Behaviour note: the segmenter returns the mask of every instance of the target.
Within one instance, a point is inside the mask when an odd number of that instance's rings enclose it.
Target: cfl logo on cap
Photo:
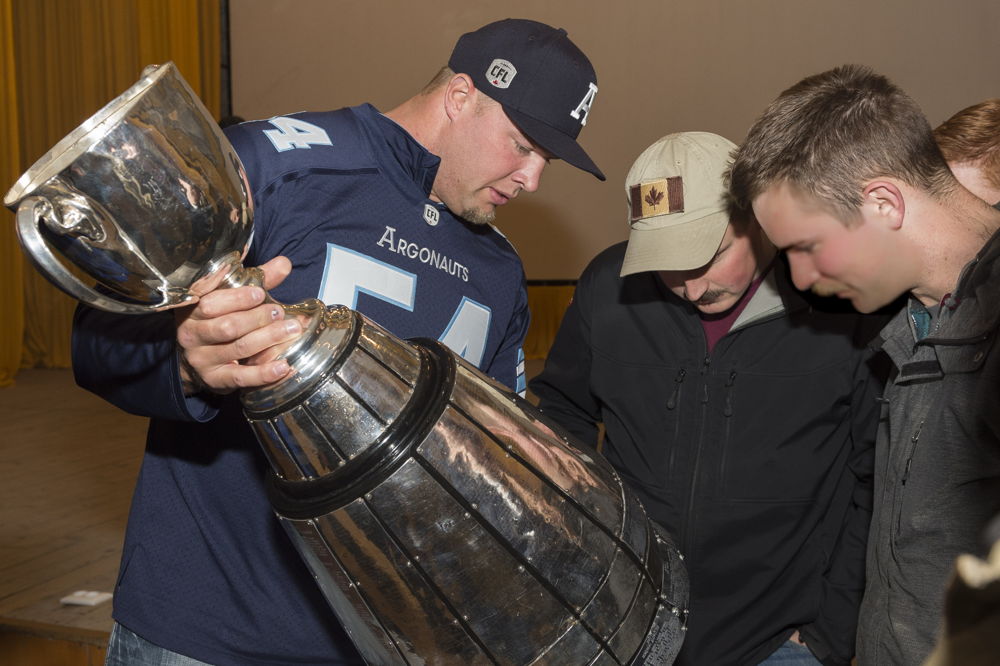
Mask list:
[[[486,77],[490,84],[498,88],[504,89],[508,88],[516,75],[517,71],[513,64],[506,60],[498,58],[494,60],[488,68],[486,73]]]

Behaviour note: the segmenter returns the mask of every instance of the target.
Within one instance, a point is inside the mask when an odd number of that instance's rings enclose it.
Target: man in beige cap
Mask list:
[[[872,498],[872,464],[880,385],[868,365],[873,354],[864,346],[882,323],[793,289],[786,267],[749,213],[730,209],[723,180],[734,144],[712,133],[688,132],[662,137],[639,156],[625,180],[630,238],[600,253],[585,270],[541,374],[530,385],[545,412],[588,445],[597,447],[600,424],[605,428],[602,452],[639,496],[649,516],[673,534],[686,558],[691,584],[691,610],[679,664],[754,664],[775,659],[787,664],[848,664],[853,656],[856,621],[864,583],[864,555]]]

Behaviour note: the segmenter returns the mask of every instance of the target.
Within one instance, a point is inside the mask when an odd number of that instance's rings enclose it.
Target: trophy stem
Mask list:
[[[263,289],[264,279],[264,275],[262,269],[255,267],[245,267],[240,264],[236,264],[230,272],[224,276],[221,287],[235,288],[245,286],[259,286]],[[265,302],[276,303],[267,292],[265,292]]]
[[[301,395],[321,380],[323,373],[342,344],[345,330],[353,328],[353,316],[346,307],[328,307],[318,299],[308,299],[298,303],[286,304],[276,300],[265,290],[264,303],[280,305],[284,312],[284,320],[298,320],[303,332],[295,339],[272,347],[254,357],[252,362],[258,364],[283,359],[287,361],[292,370],[286,378],[268,387],[243,390],[243,403],[255,405],[259,409],[271,409],[288,402],[291,395]],[[246,286],[258,286],[263,288],[264,272],[258,267],[247,267],[237,264],[222,278],[219,288],[234,288]]]

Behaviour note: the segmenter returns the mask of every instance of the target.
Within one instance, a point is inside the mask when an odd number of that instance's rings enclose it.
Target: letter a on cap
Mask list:
[[[591,82],[588,90],[584,97],[570,115],[575,119],[580,120],[581,125],[586,125],[588,115],[598,89],[596,85]]]

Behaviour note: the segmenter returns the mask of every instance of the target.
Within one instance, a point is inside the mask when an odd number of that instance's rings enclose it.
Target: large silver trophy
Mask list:
[[[680,648],[687,615],[687,575],[675,546],[649,519],[608,463],[578,446],[530,405],[432,340],[402,341],[355,311],[313,300],[285,308],[304,323],[304,334],[280,351],[294,369],[289,379],[242,393],[243,408],[271,465],[270,503],[364,658],[374,664],[669,664]],[[240,266],[252,232],[252,207],[242,165],[223,133],[172,64],[149,67],[138,82],[60,142],[20,178],[3,203],[15,210],[21,245],[42,273],[61,289],[89,305],[114,312],[142,314],[186,304],[212,289],[260,282],[260,271]],[[70,262],[104,288],[95,291],[65,265]]]

